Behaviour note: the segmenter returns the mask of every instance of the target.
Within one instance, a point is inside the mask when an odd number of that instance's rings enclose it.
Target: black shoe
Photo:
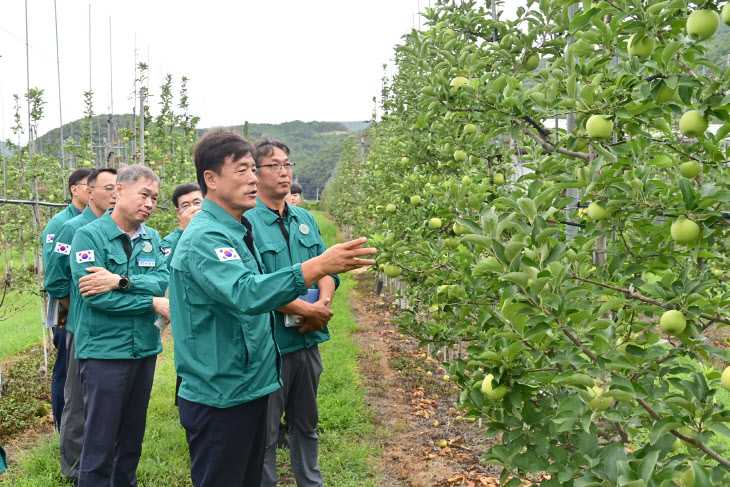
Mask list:
[[[279,426],[279,430],[276,445],[276,449],[289,449],[289,445],[287,437],[288,428],[283,422]]]

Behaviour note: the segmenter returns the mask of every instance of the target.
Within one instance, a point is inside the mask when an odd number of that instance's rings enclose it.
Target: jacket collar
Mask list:
[[[84,218],[90,221],[96,220],[98,218],[91,208],[89,207],[91,206],[87,206],[84,210],[82,214]]]
[[[278,220],[279,216],[278,212],[273,211],[269,208],[257,197],[257,203],[254,209],[249,211],[255,212],[257,217],[261,219],[266,225],[273,225]],[[285,212],[288,218],[296,218],[296,214],[292,211],[292,207],[285,202]]]
[[[237,220],[216,203],[210,200],[204,199],[201,205],[201,210],[205,211],[210,214],[217,220],[224,225],[232,229],[246,233],[247,231],[246,227],[241,223],[243,222]]]
[[[112,240],[125,233],[120,230],[120,229],[111,217],[111,211],[107,212],[100,218],[102,227],[105,235],[108,239],[108,240]],[[148,238],[146,233],[144,224],[140,224],[135,232],[139,237],[144,238]]]

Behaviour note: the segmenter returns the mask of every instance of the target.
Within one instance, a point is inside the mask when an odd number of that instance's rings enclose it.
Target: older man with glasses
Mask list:
[[[81,454],[84,421],[83,392],[78,375],[78,363],[75,357],[75,347],[74,336],[80,296],[77,287],[73,286],[70,266],[71,244],[76,231],[100,217],[115,205],[116,199],[114,188],[117,172],[114,168],[93,169],[86,180],[86,187],[82,190],[85,194],[88,205],[81,214],[65,222],[55,234],[55,245],[53,253],[49,255],[44,283],[47,291],[51,297],[59,300],[68,310],[65,342],[67,353],[65,361],[62,365],[65,369],[66,379],[63,391],[64,404],[60,418],[59,438],[62,474],[74,483],[78,480],[78,466]]]

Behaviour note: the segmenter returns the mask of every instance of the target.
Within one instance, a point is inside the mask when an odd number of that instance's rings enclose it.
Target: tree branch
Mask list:
[[[530,136],[534,140],[550,153],[555,152],[572,157],[579,158],[587,162],[589,161],[589,155],[586,153],[570,151],[561,147],[555,147],[552,143],[548,142],[541,137],[531,131],[527,127],[523,127],[523,132]]]
[[[730,470],[730,461],[726,459],[700,441],[692,436],[686,435],[681,433],[675,429],[671,430],[671,432],[674,436],[698,448],[722,465],[728,470]],[[637,402],[656,420],[660,420],[661,416],[643,399],[637,399]]]

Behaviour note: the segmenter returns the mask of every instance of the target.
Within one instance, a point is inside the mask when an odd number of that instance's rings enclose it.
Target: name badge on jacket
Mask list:
[[[155,259],[151,258],[140,258],[139,257],[138,262],[139,267],[155,267],[156,263]]]

